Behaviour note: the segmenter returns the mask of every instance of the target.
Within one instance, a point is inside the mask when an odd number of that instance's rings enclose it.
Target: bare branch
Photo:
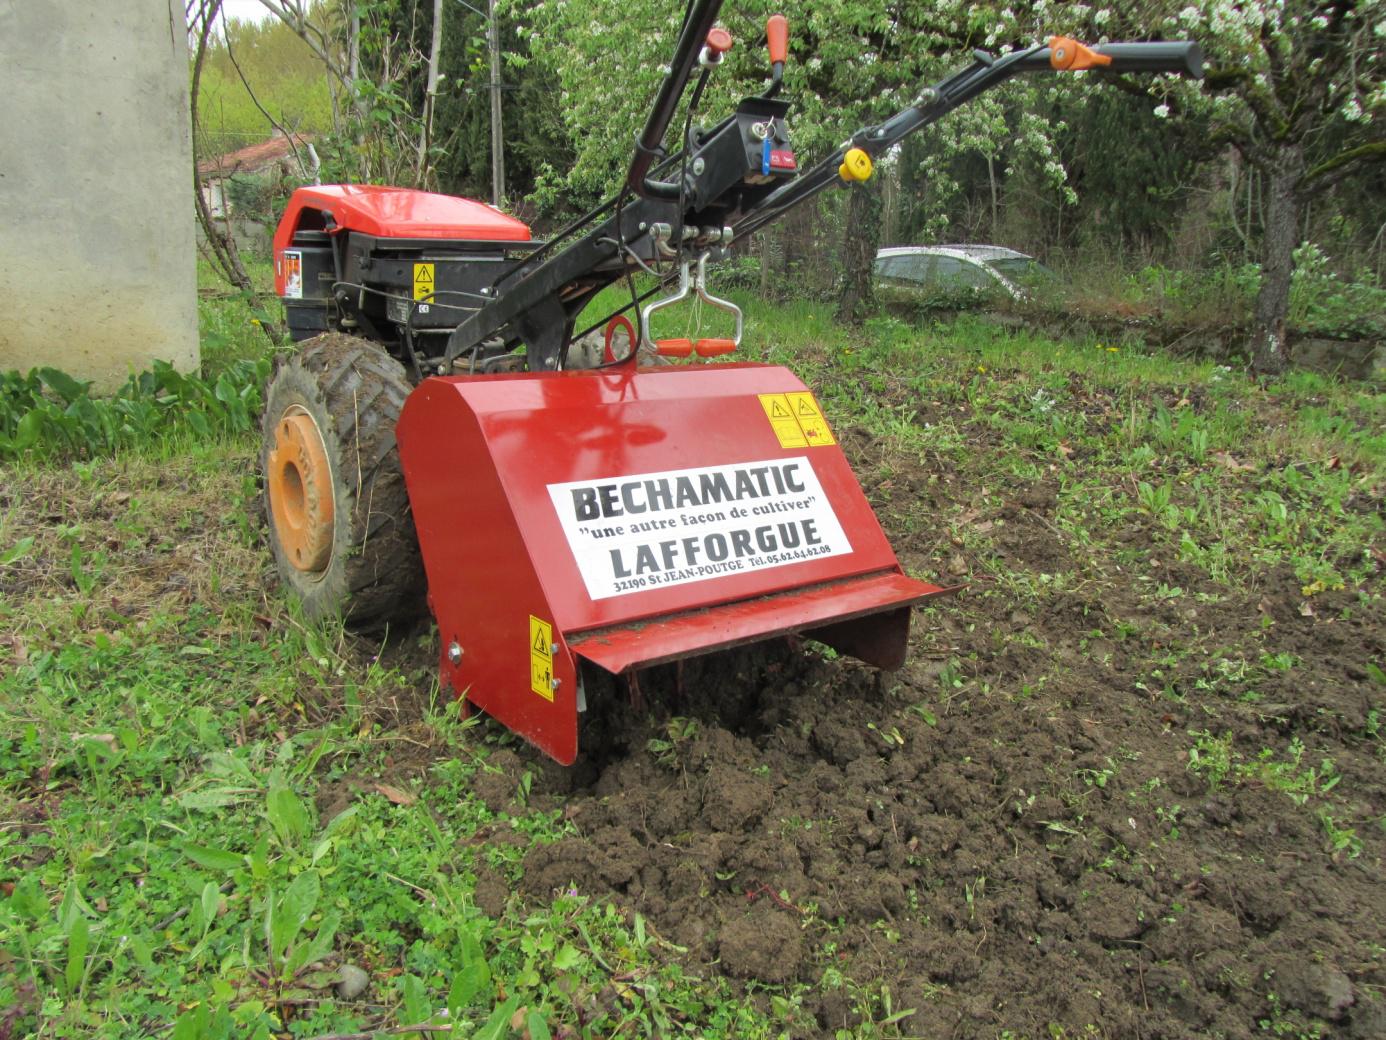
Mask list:
[[[351,86],[347,72],[333,54],[332,39],[321,28],[310,21],[302,4],[293,0],[260,0],[261,4],[299,37],[337,80],[345,86]]]
[[[415,176],[416,182],[422,187],[426,187],[429,165],[429,158],[439,76],[439,66],[443,25],[443,0],[433,0],[432,11],[433,19],[431,28],[430,49],[427,65],[426,85],[421,129],[419,135]]]
[[[223,0],[200,0],[197,27],[197,40],[190,86],[190,116],[192,132],[192,170],[195,213],[214,263],[224,278],[254,301],[258,298],[253,282],[241,261],[234,237],[229,226],[224,230],[217,226],[204,197],[197,170],[200,129],[199,100],[201,82],[210,36]],[[276,323],[263,321],[260,326],[272,342],[280,342],[282,335]]]
[[[274,129],[280,133],[288,142],[301,173],[306,175],[308,169],[299,150],[302,138],[277,120],[262,104],[248,80],[234,53],[229,34],[223,24],[223,39],[228,58],[256,109],[261,113]]]
[[[197,173],[200,129],[199,102],[201,81],[211,29],[220,9],[222,0],[198,0],[197,21],[190,17],[189,25],[197,24],[197,40],[190,87],[190,103],[192,130],[193,185],[196,215],[215,260],[215,265],[226,280],[242,289],[250,287],[250,281],[234,252],[234,242],[228,247],[214,221],[202,192],[202,185]]]
[[[1297,189],[1301,194],[1322,192],[1366,164],[1386,161],[1386,139],[1378,139],[1344,151],[1308,170],[1300,180]]]

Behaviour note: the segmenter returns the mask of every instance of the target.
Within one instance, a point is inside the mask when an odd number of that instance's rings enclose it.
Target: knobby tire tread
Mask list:
[[[284,364],[299,367],[316,390],[317,402],[332,428],[323,432],[335,465],[338,506],[351,519],[348,551],[328,565],[341,571],[330,577],[342,603],[305,603],[310,613],[321,614],[337,608],[355,629],[376,630],[392,622],[413,619],[422,609],[425,580],[395,440],[394,428],[411,386],[402,367],[374,343],[339,333],[328,333],[303,343],[298,355]]]

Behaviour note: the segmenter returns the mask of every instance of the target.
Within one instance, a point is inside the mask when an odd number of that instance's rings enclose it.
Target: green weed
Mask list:
[[[0,459],[17,457],[88,456],[110,453],[118,449],[161,443],[175,437],[247,434],[257,424],[261,390],[269,371],[269,361],[264,359],[232,363],[214,381],[179,372],[164,362],[156,361],[152,370],[134,376],[112,396],[93,396],[90,385],[51,368],[36,369],[24,377],[13,371],[0,376]]]
[[[135,1037],[170,1024],[174,1040],[454,1028],[459,1035],[698,1035],[717,1038],[818,1034],[806,985],[748,986],[749,994],[694,969],[651,921],[566,879],[555,893],[512,895],[484,912],[477,904],[479,876],[498,876],[518,893],[527,849],[577,835],[535,770],[521,770],[505,809],[493,812],[475,794],[489,751],[476,722],[437,702],[432,637],[388,650],[294,615],[268,590],[251,441],[267,347],[239,298],[204,299],[206,377],[159,375],[104,403],[52,374],[12,379],[4,437],[37,428],[0,517],[0,784],[9,817],[31,822],[0,831],[15,887],[0,903],[0,943],[10,971],[0,982],[17,1034]],[[1238,373],[1094,342],[1072,343],[998,327],[975,315],[921,329],[882,319],[863,332],[834,327],[830,306],[809,300],[778,309],[748,298],[745,357],[791,364],[818,392],[834,428],[868,468],[863,479],[913,572],[932,575],[960,542],[975,573],[966,600],[922,609],[915,633],[944,664],[928,694],[855,717],[883,753],[998,705],[1038,718],[1089,712],[1049,657],[1093,652],[1093,669],[1123,657],[1170,735],[1190,725],[1188,769],[1211,789],[1264,787],[1310,818],[1330,854],[1370,858],[1380,834],[1354,801],[1346,753],[1321,751],[1308,730],[1240,748],[1220,718],[1309,666],[1274,640],[1281,622],[1248,616],[1245,638],[1208,627],[1209,603],[1256,604],[1269,568],[1291,566],[1309,607],[1370,604],[1383,525],[1374,495],[1386,469],[1383,410],[1377,395],[1295,375],[1262,392]],[[1029,828],[1113,871],[1141,866],[1140,853],[1095,835],[1082,806],[1129,795],[1130,773],[1116,754],[1052,776],[1062,805],[1046,812],[1053,790],[997,780],[996,800],[1022,842]],[[842,989],[860,1037],[910,1035],[909,1015],[885,986],[851,979],[830,933],[817,959],[822,986]],[[695,720],[670,719],[646,750],[677,777],[700,730]],[[775,814],[782,838],[850,844],[851,824]],[[988,881],[978,874],[948,893],[957,914],[987,923]],[[330,987],[345,962],[365,970],[370,988],[358,1000],[337,1000]],[[1182,840],[1184,808],[1153,805],[1162,840]],[[894,958],[901,919],[873,928],[870,942]],[[1382,719],[1374,707],[1352,739],[1382,745]],[[1019,674],[997,679],[985,656],[1013,652]],[[1049,494],[1054,509],[1016,499],[1030,485]],[[723,865],[716,880],[752,882],[747,868]],[[1050,610],[1075,619],[1062,633],[1041,624]],[[1057,563],[1022,556],[1038,538]],[[1294,1012],[1282,1008],[1271,1027],[1300,1028]],[[906,861],[936,877],[924,847]],[[1371,690],[1386,679],[1377,661],[1366,668]],[[1263,413],[1282,417],[1284,429],[1261,428]],[[970,773],[995,747],[958,763]],[[925,907],[912,887],[908,913]]]

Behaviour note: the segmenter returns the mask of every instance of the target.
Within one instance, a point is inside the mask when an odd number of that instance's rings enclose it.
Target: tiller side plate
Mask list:
[[[442,681],[564,765],[577,758],[578,656],[617,674],[797,631],[882,668],[898,668],[904,661],[911,605],[944,590],[905,576],[812,394],[788,369],[752,364],[425,379],[407,399],[396,431],[439,633]]]

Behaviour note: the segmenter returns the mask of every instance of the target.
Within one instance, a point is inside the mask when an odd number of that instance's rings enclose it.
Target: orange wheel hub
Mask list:
[[[286,410],[274,429],[274,444],[269,454],[267,478],[269,499],[277,538],[284,555],[295,568],[308,572],[320,572],[326,568],[332,553],[335,509],[332,476],[321,434],[314,419],[298,406]]]

